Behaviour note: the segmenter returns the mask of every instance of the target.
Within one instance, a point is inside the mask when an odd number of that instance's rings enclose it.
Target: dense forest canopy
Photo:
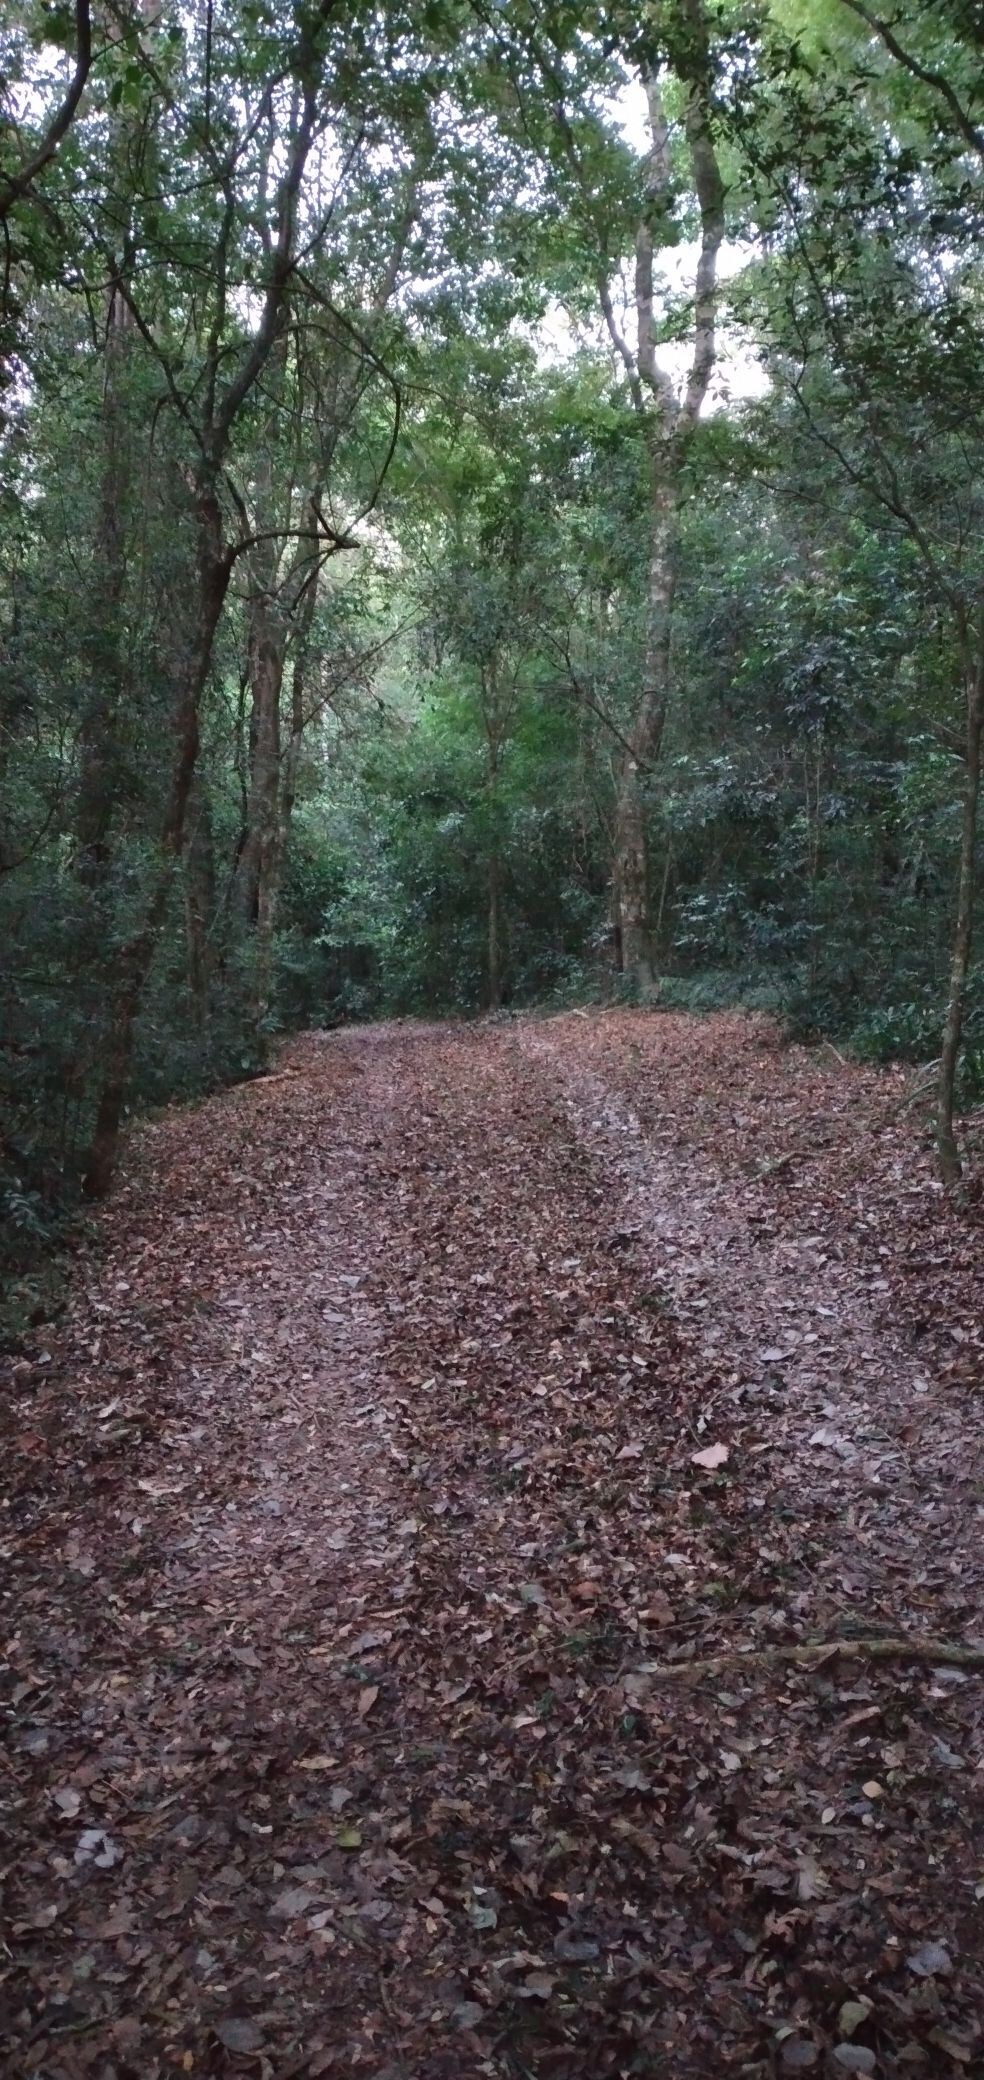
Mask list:
[[[282,1029],[393,1010],[471,1010],[618,990],[645,1002],[767,1005],[798,1031],[934,1066],[943,1178],[960,1179],[959,1110],[984,1092],[984,969],[972,939],[984,680],[983,16],[977,1],[657,0],[645,7],[518,0],[303,0],[22,2],[0,31],[0,414],[0,846],[2,1191],[16,1255],[84,1188],[106,1189],[127,1113],[262,1067]]]

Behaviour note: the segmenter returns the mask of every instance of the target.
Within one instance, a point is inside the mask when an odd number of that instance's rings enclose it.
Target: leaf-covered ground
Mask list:
[[[894,1636],[981,1645],[981,1387],[984,1382],[984,1237],[979,1214],[948,1212],[934,1189],[908,1082],[781,1046],[764,1022],[613,1013],[453,1029],[398,1025],[295,1043],[275,1075],[143,1130],[60,1329],[14,1366],[4,1401],[5,1894],[4,2010],[11,2074],[41,2080],[152,2080],[174,2073],[466,2080],[466,2076],[957,2075],[984,2071],[980,1672],[971,1666],[834,1652],[809,1666],[772,1650]]]

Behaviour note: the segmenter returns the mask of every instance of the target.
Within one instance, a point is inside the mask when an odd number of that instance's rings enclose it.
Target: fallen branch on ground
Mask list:
[[[647,1672],[657,1683],[680,1677],[700,1677],[718,1674],[744,1666],[767,1669],[785,1666],[819,1667],[834,1658],[913,1662],[970,1669],[984,1669],[984,1646],[966,1646],[951,1642],[907,1636],[883,1636],[867,1639],[843,1639],[796,1646],[780,1646],[755,1650],[737,1649],[701,1660],[668,1664]]]

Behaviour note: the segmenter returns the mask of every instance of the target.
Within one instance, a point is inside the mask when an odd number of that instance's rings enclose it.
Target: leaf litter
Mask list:
[[[13,1369],[4,1415],[12,1441],[4,1539],[9,1780],[4,1821],[10,1944],[3,2001],[18,2075],[154,2080],[172,2072],[418,2076],[843,2072],[966,2073],[981,2059],[980,1854],[972,1785],[980,1757],[980,1679],[956,1668],[825,1658],[776,1667],[764,1651],[901,1631],[974,1643],[980,1623],[979,1416],[967,1389],[980,1345],[980,1232],[932,1196],[911,1114],[878,1131],[894,1081],[779,1047],[765,1022],[614,1014],[456,1029],[400,1024],[293,1043],[284,1077],[253,1083],[143,1129],[94,1249],[79,1260],[71,1317]],[[866,1119],[873,1147],[859,1182],[851,1163]]]

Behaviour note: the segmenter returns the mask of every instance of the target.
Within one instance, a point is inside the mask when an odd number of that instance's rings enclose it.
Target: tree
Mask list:
[[[984,367],[979,346],[979,237],[984,196],[978,129],[953,82],[927,56],[924,31],[915,23],[915,45],[903,45],[899,20],[891,27],[849,0],[850,13],[874,33],[885,61],[870,75],[871,38],[855,53],[856,93],[831,92],[822,72],[782,46],[755,86],[738,128],[765,195],[772,257],[764,272],[766,330],[773,343],[774,373],[878,524],[904,532],[919,557],[927,590],[948,617],[948,638],[963,717],[963,780],[952,954],[940,1060],[937,1129],[941,1175],[950,1187],[960,1179],[960,1161],[954,1130],[955,1086],[972,943],[984,704],[984,570],[979,553],[981,435],[984,430]],[[947,61],[965,56],[947,24]],[[886,142],[882,125],[886,105],[896,129]]]
[[[640,686],[624,733],[613,832],[613,872],[617,932],[624,971],[643,1000],[654,995],[648,829],[648,785],[659,758],[671,696],[673,606],[678,572],[680,510],[687,493],[687,461],[715,367],[719,257],[725,229],[725,190],[716,138],[720,60],[703,0],[681,0],[642,16],[626,10],[572,10],[562,29],[552,17],[543,34],[527,37],[548,109],[540,112],[537,134],[560,191],[574,234],[576,267],[567,271],[573,287],[589,281],[642,432],[649,463],[647,609]],[[626,154],[612,136],[611,119],[590,104],[571,106],[571,93],[583,96],[585,34],[596,53],[594,71],[617,56],[622,74],[636,77],[646,96],[649,148],[627,180]],[[694,293],[684,312],[661,310],[656,258],[692,229],[697,240]],[[634,340],[629,338],[616,306],[628,208],[634,210]],[[679,390],[664,354],[668,338],[689,340],[689,369]]]

